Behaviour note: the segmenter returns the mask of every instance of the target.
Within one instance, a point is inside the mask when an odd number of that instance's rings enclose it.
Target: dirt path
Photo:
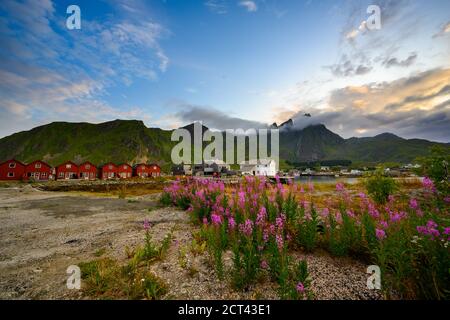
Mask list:
[[[81,291],[67,290],[66,285],[67,276],[66,270],[69,265],[94,259],[101,255],[125,260],[126,247],[133,248],[142,243],[144,235],[141,224],[146,217],[152,224],[151,232],[154,239],[158,241],[173,230],[173,242],[164,261],[157,262],[152,267],[156,274],[166,281],[169,288],[168,299],[277,299],[276,287],[268,281],[263,281],[247,292],[234,292],[225,281],[218,281],[208,261],[207,254],[195,255],[188,249],[192,242],[194,227],[190,224],[186,213],[172,208],[157,208],[156,194],[129,199],[120,199],[59,192],[47,192],[36,190],[29,186],[17,188],[0,188],[0,299],[74,299],[83,298]],[[367,266],[349,259],[336,259],[323,252],[318,252],[309,256],[298,252],[298,256],[307,259],[312,279],[312,289],[317,299],[380,299],[380,293],[366,289],[367,274],[365,273]],[[186,265],[181,264],[179,251],[186,248]],[[226,254],[225,265],[231,265],[231,256]]]

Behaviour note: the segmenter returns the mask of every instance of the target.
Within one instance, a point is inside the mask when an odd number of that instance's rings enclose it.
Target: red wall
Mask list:
[[[108,163],[103,166],[102,165],[101,172],[102,172],[101,177],[102,179],[115,178],[116,178],[117,174],[117,166],[111,163]]]
[[[149,165],[148,165],[150,169],[151,175],[154,176],[160,176],[161,170],[161,168],[156,164],[151,164]]]
[[[78,178],[78,166],[74,163],[70,161],[68,161],[56,167],[56,179],[60,180],[67,179],[74,179]]]
[[[127,164],[121,164],[117,166],[117,173],[119,177],[123,179],[132,177],[133,170],[131,166]]]
[[[97,167],[93,165],[93,164],[89,162],[85,162],[79,166],[79,171],[78,169],[80,179],[86,179],[93,180],[97,178]]]
[[[137,176],[144,177],[148,177],[152,174],[151,173],[149,166],[146,164],[138,164],[136,167],[135,171],[135,175]]]
[[[33,178],[36,180],[48,180],[51,175],[51,167],[46,163],[42,161],[38,160],[26,165],[25,172],[25,179],[28,179]]]
[[[0,180],[20,180],[23,178],[25,171],[25,165],[19,161],[12,159],[14,160],[9,160],[1,164],[0,165]],[[15,167],[11,169],[10,165]],[[9,176],[9,174],[14,176]]]

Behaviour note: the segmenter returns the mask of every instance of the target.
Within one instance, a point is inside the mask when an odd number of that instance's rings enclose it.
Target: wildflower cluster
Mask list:
[[[441,297],[448,294],[450,279],[450,254],[448,246],[450,236],[448,202],[442,201],[436,206],[436,190],[429,179],[424,179],[422,191],[418,196],[406,200],[389,194],[384,201],[375,202],[363,192],[355,194],[347,190],[344,184],[337,183],[335,197],[330,197],[325,201],[313,202],[314,184],[301,185],[291,182],[287,185],[281,184],[278,178],[274,185],[263,178],[245,177],[239,184],[226,187],[220,180],[192,179],[186,182],[178,181],[166,189],[162,197],[169,200],[173,204],[186,209],[193,219],[202,225],[219,277],[223,277],[225,272],[222,260],[222,253],[230,249],[233,255],[233,267],[229,271],[233,284],[240,289],[246,288],[266,274],[279,284],[283,298],[306,297],[308,281],[296,279],[295,263],[292,259],[292,252],[299,249],[312,251],[319,247],[335,255],[350,255],[364,258],[379,265],[387,275],[383,280],[409,297],[411,291],[417,296],[430,296]],[[424,284],[420,279],[431,278],[433,285]]]

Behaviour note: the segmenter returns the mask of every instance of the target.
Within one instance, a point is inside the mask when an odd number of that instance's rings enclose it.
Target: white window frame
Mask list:
[[[41,163],[37,163],[35,164],[35,168],[37,168],[37,169],[41,168],[42,164],[41,166]]]
[[[8,178],[12,178],[15,177],[15,173],[13,172],[8,172],[7,175]]]
[[[15,162],[11,162],[10,164],[9,162],[9,168],[13,169],[16,168],[16,163]]]

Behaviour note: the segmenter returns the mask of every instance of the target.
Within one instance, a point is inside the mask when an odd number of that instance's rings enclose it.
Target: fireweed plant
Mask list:
[[[306,261],[295,264],[291,254],[297,250],[311,252],[318,248],[324,249],[336,256],[350,256],[381,267],[383,287],[388,298],[392,291],[404,298],[450,299],[450,235],[449,196],[439,193],[430,179],[425,178],[421,189],[414,199],[390,195],[385,204],[378,204],[363,192],[356,195],[347,190],[343,184],[337,183],[335,195],[326,199],[326,206],[313,204],[314,184],[302,185],[290,182],[286,185],[281,184],[279,178],[274,185],[262,177],[246,177],[239,184],[226,187],[220,180],[194,179],[183,181],[178,180],[164,190],[161,201],[186,209],[195,223],[199,224],[215,266],[218,277],[223,278],[228,275],[235,289],[245,290],[266,275],[279,285],[280,297],[287,299],[298,299],[311,298]],[[233,264],[230,270],[225,270],[222,254],[227,251],[231,251]]]

